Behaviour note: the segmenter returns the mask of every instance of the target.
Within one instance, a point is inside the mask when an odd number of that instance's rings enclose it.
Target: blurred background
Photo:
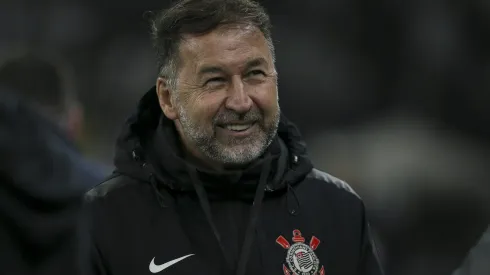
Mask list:
[[[278,61],[281,105],[286,115],[299,125],[308,143],[311,157],[318,168],[345,180],[363,197],[380,247],[387,274],[399,275],[450,274],[462,261],[468,251],[478,240],[490,221],[490,3],[486,0],[414,0],[410,1],[378,0],[365,1],[357,0],[270,0],[262,2],[271,14]],[[170,1],[158,0],[120,1],[106,0],[2,0],[0,6],[0,62],[28,51],[42,52],[62,60],[68,88],[76,92],[84,115],[84,130],[78,142],[86,155],[98,162],[111,166],[115,139],[124,121],[135,109],[138,100],[155,82],[157,68],[149,36],[149,25],[144,12],[165,8]]]

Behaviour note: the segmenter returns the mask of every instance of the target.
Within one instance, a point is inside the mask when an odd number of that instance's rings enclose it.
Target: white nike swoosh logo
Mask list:
[[[173,260],[168,262],[161,265],[156,265],[154,262],[155,258],[153,258],[150,264],[149,268],[150,272],[154,273],[158,273],[179,262],[189,257],[194,255],[195,254],[190,254]]]

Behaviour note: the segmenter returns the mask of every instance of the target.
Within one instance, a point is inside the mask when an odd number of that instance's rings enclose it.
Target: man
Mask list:
[[[188,0],[175,3],[171,8],[156,15],[153,26],[154,42],[159,55],[160,70],[156,85],[140,101],[137,113],[127,121],[126,127],[118,140],[115,160],[117,176],[91,190],[88,195],[94,218],[93,233],[94,267],[97,274],[129,275],[136,274],[333,274],[381,274],[369,232],[363,203],[347,184],[327,174],[314,169],[307,156],[305,146],[296,127],[280,114],[274,57],[269,18],[261,6],[249,0]]]
[[[43,274],[86,274],[89,257],[89,248],[86,244],[88,237],[86,230],[87,222],[82,211],[84,194],[89,183],[94,185],[100,180],[70,147],[59,130],[35,111],[23,101],[2,89],[0,95],[0,261],[0,275]]]
[[[64,101],[59,85],[61,79],[52,64],[41,59],[30,56],[9,60],[0,69],[0,275],[45,274],[86,274],[89,261],[87,222],[83,208],[83,198],[86,191],[102,180],[103,175],[84,159],[77,151],[68,135],[71,123],[61,123],[61,119]]]
[[[83,120],[82,110],[76,101],[74,91],[70,85],[68,70],[61,62],[56,62],[54,58],[50,58],[32,52],[28,52],[1,62],[0,70],[0,86],[13,92],[39,113],[55,124],[60,126],[69,137],[74,139],[79,136]]]

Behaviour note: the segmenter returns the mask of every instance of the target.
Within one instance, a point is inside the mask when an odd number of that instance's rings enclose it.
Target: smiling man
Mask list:
[[[362,201],[346,183],[314,168],[307,156],[305,145],[297,128],[281,114],[278,101],[277,75],[269,18],[261,6],[249,0],[188,0],[176,2],[170,9],[157,13],[153,23],[153,36],[160,68],[156,84],[140,101],[136,114],[129,119],[117,143],[114,177],[91,190],[88,195],[94,218],[93,231],[94,271],[98,274],[128,275],[133,274],[312,274],[381,274]]]

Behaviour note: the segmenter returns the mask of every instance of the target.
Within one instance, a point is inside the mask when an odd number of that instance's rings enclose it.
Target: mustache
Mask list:
[[[222,125],[232,123],[241,122],[246,123],[250,122],[254,122],[262,120],[263,116],[261,112],[257,109],[253,109],[249,111],[250,112],[240,114],[230,110],[223,111],[219,113],[214,117],[213,122],[214,125]]]

